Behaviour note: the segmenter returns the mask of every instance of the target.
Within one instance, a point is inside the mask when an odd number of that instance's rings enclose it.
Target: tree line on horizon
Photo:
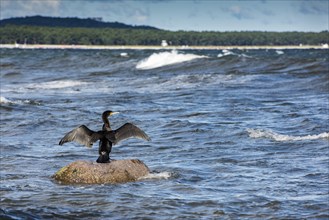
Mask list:
[[[102,21],[102,17],[87,18],[69,17],[64,18],[62,17],[53,17],[36,15],[36,16],[19,17],[11,18],[4,19],[0,20],[0,28],[7,25],[28,26],[34,26],[55,27],[59,27],[74,28],[78,27],[85,28],[106,28],[127,29],[150,29],[157,30],[159,29],[151,26],[141,25],[130,25],[118,22],[106,22]]]
[[[169,45],[178,46],[184,45],[205,46],[246,46],[269,45],[317,45],[329,43],[328,35],[328,31],[316,32],[277,32],[255,31],[239,31],[227,32],[205,31],[200,32],[194,31],[169,31],[157,29],[105,28],[57,27],[34,26],[16,25],[6,25],[0,27],[0,44],[11,44],[15,43],[22,44],[48,44],[71,45],[160,45],[163,40],[167,41]]]

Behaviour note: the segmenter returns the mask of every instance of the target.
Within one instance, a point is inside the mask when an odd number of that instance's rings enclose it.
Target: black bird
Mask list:
[[[118,113],[119,112],[105,111],[102,115],[102,119],[104,123],[101,131],[96,131],[90,130],[87,126],[83,125],[76,128],[69,132],[60,140],[59,145],[63,145],[64,143],[74,141],[79,143],[88,147],[92,147],[93,143],[99,140],[99,156],[96,162],[101,163],[106,163],[110,161],[110,154],[112,146],[123,140],[133,137],[150,141],[150,139],[146,133],[136,126],[130,123],[127,123],[115,130],[112,130],[108,118],[110,116]]]

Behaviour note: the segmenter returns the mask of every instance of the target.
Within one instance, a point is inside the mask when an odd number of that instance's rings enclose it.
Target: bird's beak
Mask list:
[[[119,112],[111,112],[110,115],[120,114],[119,113]]]

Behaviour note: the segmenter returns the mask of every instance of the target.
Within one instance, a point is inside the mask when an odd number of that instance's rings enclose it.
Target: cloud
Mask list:
[[[135,22],[140,23],[144,23],[148,20],[150,16],[150,12],[148,8],[140,7],[136,7],[129,4],[125,4],[125,6],[121,8],[122,10],[122,16],[130,20],[134,23]]]
[[[132,19],[133,17],[137,22],[141,23],[142,22],[146,22],[148,19],[150,15],[149,16],[149,12],[148,10],[144,10],[140,8],[138,8],[134,10],[132,15]]]
[[[146,24],[150,17],[150,10],[144,5],[136,4],[136,2],[122,0],[124,1],[114,0],[109,1],[105,0],[84,0],[83,3],[85,4],[81,4],[82,0],[62,0],[62,13],[64,17],[66,13],[72,16],[72,15],[80,17],[102,17],[104,21],[117,21],[132,24]]]
[[[299,10],[302,14],[317,15],[328,15],[329,11],[329,2],[327,1],[303,1],[300,3]]]
[[[261,9],[259,10],[263,15],[268,16],[272,16],[276,15],[272,10],[268,9]]]
[[[28,0],[30,1],[22,0],[1,0],[1,18],[15,17],[22,16],[37,15],[35,14],[42,15],[58,15],[61,0]]]
[[[186,17],[190,18],[193,18],[198,17],[199,13],[198,9],[194,8],[192,9],[188,12],[188,16]]]
[[[236,5],[232,6],[223,10],[223,11],[227,11],[234,17],[240,20],[245,19],[251,19],[255,18],[250,13],[251,10],[247,8]]]

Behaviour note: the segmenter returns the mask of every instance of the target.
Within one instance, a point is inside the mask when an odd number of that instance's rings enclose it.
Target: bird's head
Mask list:
[[[107,118],[112,115],[117,114],[120,112],[116,112],[108,110],[108,111],[103,112],[102,116],[103,118]]]

